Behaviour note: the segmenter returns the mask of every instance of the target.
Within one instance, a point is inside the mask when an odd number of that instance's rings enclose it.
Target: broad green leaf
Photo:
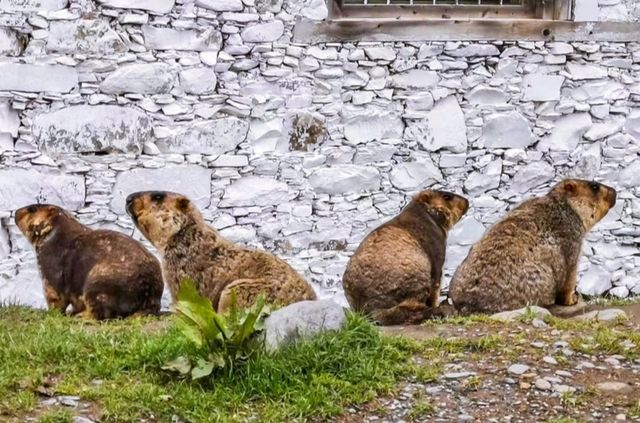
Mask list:
[[[199,294],[193,282],[189,280],[184,280],[181,284],[178,294],[175,309],[179,318],[187,325],[196,326],[203,334],[204,339],[208,341],[212,341],[219,335],[219,331],[217,327],[213,322],[216,314],[209,300]]]
[[[238,344],[243,341],[250,337],[255,331],[255,325],[261,315],[262,310],[265,304],[265,297],[262,293],[257,297],[256,301],[252,307],[236,333],[234,336],[233,341]]]
[[[218,353],[214,354],[209,354],[208,358],[210,362],[212,362],[216,368],[223,368],[227,365],[226,364],[224,357],[221,353]]]
[[[189,373],[191,369],[190,360],[185,357],[181,356],[167,363],[161,367],[162,369],[177,372],[181,374],[181,375],[185,375]]]
[[[200,358],[197,363],[193,368],[191,372],[192,379],[196,380],[210,375],[213,371],[214,367],[214,363],[210,361]]]

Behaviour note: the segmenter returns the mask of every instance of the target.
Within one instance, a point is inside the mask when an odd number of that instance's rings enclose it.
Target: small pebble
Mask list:
[[[558,363],[556,359],[550,356],[547,356],[543,357],[543,362],[553,365],[557,365]]]
[[[552,386],[550,382],[544,379],[540,379],[537,379],[534,384],[537,389],[547,391],[552,389]]]
[[[523,364],[512,364],[507,370],[509,374],[516,375],[521,375],[529,370],[530,366]]]

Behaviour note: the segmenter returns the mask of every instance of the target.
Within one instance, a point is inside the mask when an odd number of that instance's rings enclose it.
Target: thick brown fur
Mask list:
[[[521,308],[528,305],[549,306],[553,305],[572,306],[579,300],[576,291],[576,274],[583,238],[590,229],[605,216],[616,200],[616,193],[613,188],[594,182],[576,179],[567,179],[554,186],[546,196],[525,201],[489,229],[478,243],[473,246],[466,258],[456,271],[451,282],[449,293],[455,307],[461,314],[482,313],[492,313]]]
[[[462,197],[448,192],[431,190],[425,190],[416,195],[398,216],[377,228],[364,239],[348,263],[343,279],[343,284],[346,296],[352,308],[367,314],[380,324],[386,325],[419,323],[431,315],[437,315],[436,309],[439,297],[442,268],[444,264],[447,232],[468,210],[468,201]]]
[[[235,291],[237,306],[249,307],[260,293],[264,293],[268,302],[280,305],[285,305],[304,300],[315,300],[316,296],[311,286],[286,262],[267,252],[243,247],[226,240],[203,220],[200,213],[189,199],[179,194],[161,191],[134,193],[127,198],[127,211],[143,234],[159,251],[163,258],[164,276],[175,300],[181,281],[191,279],[196,284],[201,295],[208,297],[217,311],[226,311],[230,304],[231,292]]]
[[[108,230],[93,230],[77,221],[68,212],[54,205],[41,204],[28,206],[17,210],[15,216],[16,224],[35,249],[40,272],[43,279],[45,295],[49,308],[65,312],[70,304],[73,314],[82,313],[84,317],[99,319],[120,318],[132,315],[159,314],[163,283],[160,264],[156,258],[138,242],[123,234]]]

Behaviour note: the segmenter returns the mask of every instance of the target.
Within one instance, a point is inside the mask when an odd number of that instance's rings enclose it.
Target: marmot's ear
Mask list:
[[[566,181],[564,184],[564,188],[565,192],[569,194],[573,194],[575,193],[577,189],[577,185],[576,184],[574,181]]]
[[[190,203],[189,199],[185,198],[179,198],[176,203],[178,210],[182,211],[186,211],[188,208]]]

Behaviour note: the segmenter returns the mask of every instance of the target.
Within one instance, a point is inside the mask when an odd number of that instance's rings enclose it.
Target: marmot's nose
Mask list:
[[[136,197],[132,194],[126,197],[126,204],[125,206],[126,210],[129,215],[133,216],[132,211],[133,202],[135,198]]]
[[[617,199],[617,193],[614,189],[610,189],[610,204],[612,208],[615,204]]]

